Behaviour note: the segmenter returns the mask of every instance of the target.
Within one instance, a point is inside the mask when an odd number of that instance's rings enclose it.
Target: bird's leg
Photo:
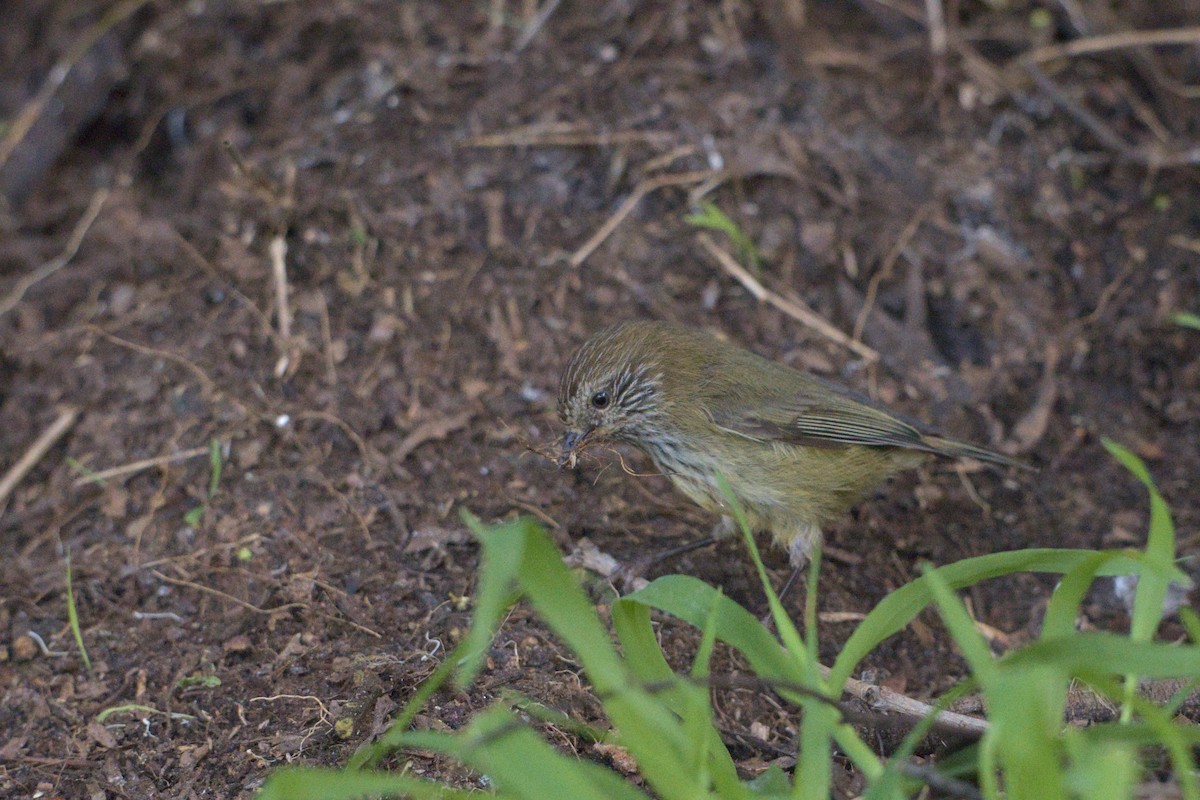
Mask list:
[[[788,543],[789,561],[793,568],[791,572],[778,591],[777,596],[781,604],[790,593],[809,563],[811,553],[814,547],[818,546],[823,536],[818,527],[811,525],[803,525]],[[770,612],[761,620],[766,626],[771,618]]]
[[[806,566],[805,562],[794,566],[792,571],[777,592],[777,596],[781,603],[794,587]]]
[[[809,563],[811,553],[814,547],[819,545],[822,537],[820,530],[813,525],[804,525],[791,540],[788,544],[789,561],[794,568],[779,590],[778,597],[781,602],[794,586],[803,571]]]

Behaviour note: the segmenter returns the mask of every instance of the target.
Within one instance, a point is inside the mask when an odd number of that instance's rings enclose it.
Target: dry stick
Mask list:
[[[1157,168],[1200,164],[1200,146],[1193,146],[1180,150],[1168,151],[1161,147],[1137,147],[1127,142],[1098,117],[1069,97],[1033,62],[1022,62],[1021,65],[1050,99],[1107,146],[1129,161],[1153,168]]]
[[[97,326],[89,324],[84,326],[88,331],[98,335],[116,345],[147,355],[171,361],[190,370],[201,382],[207,392],[217,393],[216,383],[197,365],[184,357],[168,351],[136,343],[110,333]]]
[[[536,13],[518,39],[514,44],[514,52],[518,53],[527,47],[560,5],[561,0],[547,0],[540,10]]]
[[[1021,61],[1039,63],[1063,57],[1071,57],[1107,51],[1148,46],[1200,44],[1200,27],[1132,31],[1087,37],[1073,40],[1062,44],[1045,46],[1030,51],[1019,57]]]
[[[261,310],[258,305],[220,273],[199,250],[196,246],[172,225],[171,232],[177,242],[194,262],[213,279],[227,285],[230,292],[248,308],[259,321],[266,335],[270,337],[282,351],[286,347],[272,326],[266,313]]]
[[[925,0],[925,5],[931,55],[933,62],[933,78],[935,91],[940,92],[941,87],[945,86],[946,74],[946,55],[948,38],[944,10],[941,0]]]
[[[297,608],[307,609],[308,607],[305,603],[297,602],[286,603],[270,608],[262,608],[235,596],[211,587],[191,581],[170,577],[155,569],[148,570],[156,578],[170,584],[191,588],[220,598],[256,613],[269,615]]]
[[[948,39],[944,11],[941,0],[925,0],[926,16],[930,39],[930,48],[934,57],[940,59],[945,57]]]
[[[285,348],[276,364],[274,371],[276,378],[281,378],[287,371],[290,361],[290,351],[287,347],[291,332],[291,317],[288,305],[288,285],[285,260],[287,252],[287,244],[282,234],[277,234],[268,245],[274,282],[279,336]]]
[[[156,466],[174,463],[208,455],[210,451],[210,447],[200,447],[175,453],[149,458],[114,467],[98,472],[90,472],[86,475],[79,478],[72,485],[77,487],[90,483],[100,482],[110,478],[134,474]]]
[[[17,284],[0,303],[0,317],[9,312],[20,302],[31,287],[54,274],[68,264],[75,256],[83,240],[98,216],[109,195],[109,190],[104,187],[95,192],[87,208],[74,227],[61,254],[47,262],[20,280]]]
[[[892,712],[915,718],[922,718],[932,716],[939,725],[956,732],[978,737],[988,730],[989,724],[987,720],[949,711],[937,711],[933,706],[894,691],[886,687],[861,681],[853,678],[847,678],[844,687],[845,692],[865,703],[874,710]],[[824,677],[828,677],[830,670],[821,664],[820,669]]]
[[[88,28],[74,41],[64,57],[52,67],[38,92],[14,120],[7,134],[0,142],[0,169],[4,166],[17,147],[43,113],[47,105],[75,66],[100,38],[116,25],[146,4],[150,0],[125,0],[109,10],[93,25]]]
[[[877,362],[881,357],[876,350],[852,338],[821,317],[798,298],[785,297],[767,289],[737,262],[733,256],[719,246],[706,233],[699,233],[698,239],[707,252],[731,275],[737,280],[758,300],[769,304],[828,339],[853,351],[870,363]]]
[[[16,486],[24,477],[45,455],[63,435],[67,432],[77,419],[79,412],[76,408],[64,408],[58,417],[30,446],[16,463],[12,465],[0,481],[0,506],[2,506]]]
[[[707,170],[666,175],[641,181],[605,223],[570,257],[569,262],[572,267],[578,268],[612,233],[636,207],[645,196],[652,192],[665,187],[688,185],[702,182],[721,173]]]
[[[582,130],[573,125],[554,125],[550,126],[525,126],[508,131],[474,137],[462,143],[463,147],[488,148],[545,146],[559,146],[566,147],[579,146],[606,147],[625,144],[647,143],[651,144],[671,142],[675,139],[675,134],[665,131],[622,130],[609,132]],[[652,170],[648,163],[646,171]]]
[[[932,204],[926,204],[920,207],[902,231],[895,243],[884,259],[880,267],[870,280],[862,308],[855,322],[852,337],[855,341],[861,341],[869,315],[873,309],[880,284],[890,276],[898,259],[932,209]]]

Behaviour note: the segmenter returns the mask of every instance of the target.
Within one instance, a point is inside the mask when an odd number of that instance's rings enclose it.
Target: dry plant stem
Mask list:
[[[514,52],[519,53],[529,45],[556,10],[560,4],[562,0],[547,0],[529,22],[514,45]]]
[[[934,84],[934,89],[939,92],[945,83],[945,61],[948,39],[944,9],[941,0],[925,0],[925,5],[931,55],[933,60]]]
[[[107,12],[94,24],[88,28],[74,41],[64,57],[52,67],[38,92],[14,119],[6,136],[0,142],[0,169],[5,165],[13,152],[41,116],[54,94],[62,85],[74,67],[95,44],[103,36],[116,25],[146,4],[150,0],[126,0],[117,4]]]
[[[462,146],[480,148],[525,147],[543,146],[550,147],[605,147],[628,144],[645,143],[652,144],[672,141],[676,135],[665,131],[645,131],[635,130],[613,131],[598,131],[582,130],[576,125],[552,125],[548,126],[524,126],[507,131],[474,137],[463,142]],[[652,171],[652,166],[648,163],[645,171]]]
[[[103,188],[95,192],[87,208],[74,227],[61,254],[47,262],[20,280],[14,288],[0,302],[0,317],[12,310],[20,302],[31,287],[54,274],[65,266],[73,259],[87,234],[101,211],[109,195],[109,189]]]
[[[947,48],[947,33],[944,10],[941,0],[925,0],[926,17],[930,38],[930,48],[934,58],[944,58]]]
[[[570,257],[569,262],[572,267],[578,268],[612,233],[636,207],[645,196],[652,192],[665,187],[696,184],[712,178],[719,174],[712,171],[699,171],[667,175],[645,180],[638,184],[607,221]]]
[[[782,296],[767,289],[736,261],[734,257],[715,243],[707,234],[699,233],[698,239],[707,252],[732,276],[758,300],[768,303],[797,321],[828,339],[854,352],[870,363],[878,362],[880,354],[872,348],[852,338],[821,317],[799,299]]]
[[[201,368],[189,360],[171,352],[139,344],[114,335],[94,325],[85,325],[86,330],[103,338],[116,345],[147,355],[171,361],[188,369],[198,378],[206,391],[216,394],[216,384]]]
[[[1149,146],[1136,146],[1124,140],[1108,125],[1061,90],[1040,68],[1033,60],[1021,59],[1020,65],[1048,97],[1105,145],[1127,160],[1153,169],[1171,167],[1200,165],[1200,146],[1188,146],[1170,149],[1157,144]]]
[[[275,367],[275,375],[278,379],[285,374],[291,362],[290,354],[287,347],[291,334],[291,316],[288,304],[288,285],[285,262],[287,251],[287,244],[282,234],[277,234],[268,245],[274,284],[279,337],[285,347]]]
[[[852,337],[855,341],[861,341],[869,316],[873,309],[880,284],[890,276],[900,256],[908,246],[916,232],[932,210],[932,204],[927,204],[920,207],[907,224],[875,273],[870,280],[862,308],[855,322]]]
[[[207,447],[199,447],[177,453],[144,459],[86,475],[77,479],[72,485],[76,487],[91,483],[103,481],[115,477],[131,475],[156,466],[174,463],[208,455],[211,450]]]
[[[1019,57],[1022,62],[1041,63],[1063,57],[1072,57],[1120,49],[1125,49],[1149,46],[1200,44],[1200,27],[1183,28],[1125,32],[1081,38],[1063,44],[1046,46],[1035,49]]]
[[[0,481],[0,506],[2,506],[16,486],[25,476],[72,426],[78,417],[79,411],[73,408],[66,408],[61,411],[57,419],[34,441],[17,462],[12,465]]]
[[[287,603],[271,608],[262,608],[222,591],[191,581],[169,577],[160,571],[151,569],[150,573],[156,578],[170,584],[194,589],[217,597],[256,613],[269,615],[293,609],[307,609],[308,605],[298,602]]]

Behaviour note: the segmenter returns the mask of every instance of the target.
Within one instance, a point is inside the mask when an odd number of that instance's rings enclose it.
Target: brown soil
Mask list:
[[[1033,28],[1028,4],[961,4],[946,59],[932,59],[924,28],[874,2],[810,3],[807,26],[795,28],[774,3],[662,1],[562,4],[523,49],[529,3],[227,2],[149,3],[111,30],[92,53],[107,72],[107,102],[81,110],[59,158],[0,214],[0,297],[64,249],[92,201],[104,202],[73,257],[0,316],[0,469],[9,469],[67,406],[80,414],[1,506],[0,795],[104,798],[246,797],[282,763],[339,764],[383,728],[469,624],[477,553],[457,515],[462,507],[490,520],[534,512],[567,550],[582,535],[624,562],[704,533],[713,522],[654,477],[629,477],[607,455],[565,473],[535,451],[553,445],[556,373],[587,333],[617,320],[652,316],[711,327],[760,352],[842,381],[960,437],[1021,452],[1040,473],[960,472],[946,462],[894,481],[829,532],[819,610],[860,613],[918,574],[919,565],[1028,546],[1137,546],[1145,537],[1145,491],[1102,451],[1100,436],[1117,438],[1145,457],[1176,516],[1183,551],[1195,552],[1200,514],[1200,335],[1170,323],[1171,313],[1200,307],[1195,167],[1148,168],[1130,148],[1178,149],[1200,136],[1200,106],[1170,89],[1200,72],[1182,51],[1117,52],[1043,65],[1054,84],[1130,147],[1099,139],[1009,60],[1034,46],[1073,37],[1066,16]],[[598,710],[570,657],[522,606],[506,621],[478,688],[437,697],[421,723],[455,729],[506,686],[590,721]],[[12,121],[103,5],[1,2],[0,65],[0,115]],[[747,293],[700,244],[688,193],[711,178],[708,195],[758,244],[767,288],[794,296],[884,354],[876,367]],[[874,676],[921,698],[937,694],[962,675],[962,664],[933,614],[924,616],[871,657]],[[971,590],[972,612],[1009,647],[1035,634],[1053,579],[1021,576]],[[752,567],[733,540],[656,569],[691,572],[763,613]],[[788,745],[796,715],[748,689],[717,697],[722,726]],[[1173,27],[1197,16],[1196,4],[1130,0],[1096,30]],[[645,181],[701,172],[650,191],[581,264],[571,259]],[[281,338],[271,242],[284,243],[291,338]],[[1088,601],[1088,624],[1122,628],[1123,607],[1104,586]],[[92,670],[84,669],[67,624],[66,553]],[[472,775],[443,760],[412,758],[415,771],[470,785]],[[185,451],[200,452],[95,483],[91,473]],[[669,653],[684,662],[696,642],[691,630],[664,622]],[[822,654],[831,658],[853,625],[837,621],[822,628]],[[210,441],[226,455],[216,494],[208,499]],[[749,771],[775,756],[741,743],[734,752]],[[769,553],[777,581],[787,573],[784,554]]]

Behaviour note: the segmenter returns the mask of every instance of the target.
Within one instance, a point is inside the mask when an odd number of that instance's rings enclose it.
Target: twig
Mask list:
[[[259,321],[266,335],[275,341],[280,350],[284,350],[285,346],[272,326],[268,317],[257,304],[242,292],[217,270],[192,242],[185,237],[175,227],[171,226],[172,235],[188,256],[211,278],[228,286],[228,290],[248,308]]]
[[[282,234],[277,234],[271,241],[268,247],[275,288],[276,311],[279,330],[279,337],[285,348],[276,364],[274,372],[276,378],[281,378],[287,372],[291,359],[290,354],[291,316],[288,304],[288,285],[285,262],[287,251],[286,240]]]
[[[641,181],[602,226],[570,257],[569,262],[572,267],[578,268],[613,232],[636,207],[645,196],[652,192],[665,187],[689,185],[701,182],[714,177],[719,173],[707,170],[666,175]]]
[[[271,608],[262,608],[223,591],[194,582],[170,577],[159,571],[151,569],[150,573],[158,579],[171,584],[191,588],[223,599],[256,613],[269,615],[293,609],[307,609],[308,605],[298,602],[285,603]]]
[[[719,246],[706,233],[699,233],[698,239],[707,252],[733,277],[741,283],[756,299],[769,304],[828,339],[853,351],[870,363],[880,360],[879,353],[872,348],[852,338],[821,317],[798,298],[785,297],[767,289],[726,251]]]
[[[1200,165],[1200,146],[1193,146],[1169,151],[1159,145],[1135,146],[1125,141],[1098,117],[1069,97],[1032,61],[1022,61],[1021,65],[1043,91],[1059,106],[1103,143],[1129,161],[1153,168]]]
[[[938,711],[933,706],[881,686],[847,678],[843,691],[866,704],[873,712],[892,713],[917,720],[932,717],[939,731],[977,738],[989,729],[988,720],[948,711]],[[872,724],[884,721],[876,718],[863,719],[861,712],[812,688],[796,682],[741,675],[710,675],[703,679],[679,678],[715,688],[745,688],[798,693],[836,708],[846,718]],[[646,684],[647,691],[660,691],[675,686],[672,681]],[[819,664],[822,675],[828,677],[830,669]]]
[[[91,201],[73,229],[63,250],[58,256],[48,261],[28,275],[21,279],[0,303],[0,317],[9,312],[19,303],[30,288],[39,282],[49,277],[67,265],[75,256],[83,240],[98,216],[109,195],[108,188],[101,188],[94,193]]]
[[[989,729],[989,721],[950,711],[937,711],[933,706],[894,691],[886,687],[865,682],[852,678],[847,678],[844,687],[845,692],[865,703],[874,710],[897,713],[908,717],[921,718],[934,716],[936,723],[944,729],[974,737],[980,736]],[[822,673],[827,677],[829,673],[828,667],[820,666]]]
[[[948,39],[944,8],[941,0],[925,0],[925,7],[931,54],[934,65],[934,87],[939,90],[944,85],[945,73],[945,62]]]
[[[209,447],[200,447],[176,453],[149,458],[114,467],[98,472],[91,472],[77,479],[73,485],[77,487],[90,483],[98,483],[110,478],[134,474],[153,467],[191,459],[209,454]]]
[[[0,168],[4,167],[14,151],[43,113],[47,105],[77,64],[97,42],[104,35],[116,25],[146,4],[150,0],[126,0],[112,7],[94,24],[89,27],[77,37],[65,55],[50,70],[38,92],[13,120],[7,134],[0,142]]]
[[[547,0],[530,21],[514,44],[514,52],[518,53],[527,47],[560,5],[561,0]]]
[[[110,333],[97,326],[89,324],[85,326],[87,330],[119,346],[147,355],[171,361],[190,370],[200,381],[207,391],[216,393],[217,389],[214,381],[196,364],[184,357],[168,351],[136,343]]]
[[[1131,31],[1080,38],[1065,43],[1040,47],[1023,54],[1019,59],[1024,62],[1041,63],[1063,57],[1071,57],[1107,51],[1150,46],[1200,44],[1200,27]]]
[[[624,130],[620,131],[594,131],[582,129],[577,125],[522,126],[508,131],[473,137],[464,141],[461,146],[477,148],[529,147],[534,146],[591,147],[607,147],[624,144],[647,143],[664,143],[676,139],[675,134],[665,131]],[[645,169],[649,171],[653,168],[649,163]]]
[[[71,427],[75,422],[79,413],[78,408],[64,408],[58,417],[30,446],[18,461],[11,466],[0,481],[0,507],[4,504],[15,487]]]
[[[966,800],[982,800],[984,796],[975,786],[965,781],[940,773],[930,765],[918,764],[911,762],[902,762],[897,764],[897,768],[901,773],[924,783],[930,788],[936,790],[943,795],[966,798]]]
[[[327,302],[323,291],[318,291],[316,294],[325,360],[327,382],[332,386],[337,386],[337,375],[333,349],[333,345],[330,316]]]
[[[880,284],[890,276],[899,257],[908,246],[911,240],[932,209],[931,203],[920,207],[907,224],[869,282],[863,305],[855,322],[852,338],[857,341],[861,341],[870,314],[873,309]]]

